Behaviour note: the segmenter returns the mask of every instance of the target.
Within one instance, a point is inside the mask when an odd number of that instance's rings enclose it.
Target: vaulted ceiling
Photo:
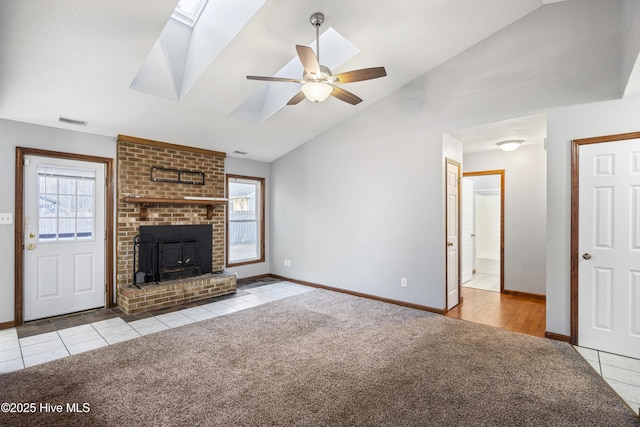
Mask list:
[[[247,152],[246,158],[269,162],[362,110],[433,68],[553,0],[404,0],[388,1],[352,0],[348,1],[266,0],[239,31],[220,51],[187,93],[178,101],[132,89],[131,85],[177,5],[177,0],[27,0],[0,2],[0,118],[113,136],[121,134],[223,151],[233,156],[235,151]],[[304,101],[295,106],[284,106],[260,123],[243,120],[232,114],[266,84],[247,80],[246,75],[272,76],[296,56],[295,44],[313,45],[316,31],[309,21],[310,14],[319,11],[326,15],[321,34],[331,27],[360,50],[357,54],[334,70],[334,74],[353,69],[380,66],[386,67],[387,77],[349,84],[345,87],[365,100],[355,107],[332,97],[320,104]],[[85,121],[86,126],[76,126],[58,121],[60,116]],[[240,8],[241,3],[230,0],[233,8]],[[212,5],[224,2],[210,0]]]

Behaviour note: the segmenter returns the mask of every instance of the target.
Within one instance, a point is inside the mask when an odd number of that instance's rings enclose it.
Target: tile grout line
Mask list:
[[[597,350],[598,362],[599,373],[602,378],[604,378],[603,374],[601,358],[600,357],[600,352],[601,351]]]
[[[219,303],[233,311],[221,314],[212,311],[200,306],[186,308],[163,314],[178,313],[191,321],[188,324],[199,322],[206,319],[197,320],[181,312],[181,311],[199,307],[215,315],[214,317],[222,316],[247,309],[256,307],[272,301],[280,300],[288,297],[311,291],[314,289],[305,287],[299,288],[300,285],[294,285],[296,289],[305,289],[301,292],[291,292],[289,289],[284,292],[279,292],[276,298],[260,302],[248,301],[241,299],[242,295],[232,298],[219,301],[215,301],[212,303]],[[67,355],[47,361],[51,361],[66,357],[73,355],[69,349],[59,330],[55,330],[56,334],[57,340],[62,343],[63,347],[67,353]],[[112,319],[103,319],[105,320],[99,320],[95,322],[85,323],[90,326],[92,329],[107,345],[113,345],[107,339],[93,324]],[[24,359],[23,346],[16,332],[16,336],[18,341],[18,347],[20,351],[20,359],[13,359],[16,360],[20,360],[23,367],[16,370],[27,368]],[[244,304],[249,304],[249,306],[241,309],[225,302],[237,299]],[[151,315],[151,318],[154,318],[169,329],[173,329],[180,326],[184,326],[186,324],[172,326],[158,318],[161,315]],[[129,325],[130,322],[127,322],[123,320],[124,324],[128,325],[131,330],[137,334],[137,336],[129,339],[138,338],[144,336],[134,327]],[[280,283],[285,283],[286,287],[291,284],[282,282],[275,282],[264,286],[268,286]],[[45,332],[45,333],[33,335],[24,338],[29,338],[33,336],[43,335],[49,332]],[[120,318],[122,317],[117,316],[112,318],[113,319]],[[45,352],[36,354],[45,354]],[[84,351],[90,351],[90,349]]]
[[[609,380],[616,381],[629,386],[640,389],[640,385],[626,383],[622,381],[619,381],[614,379],[606,378],[603,373],[602,367],[602,363],[600,353],[602,352],[599,350],[595,350],[598,357],[598,363],[600,370],[600,376],[609,386],[625,403],[636,415],[640,415],[640,408],[634,409],[631,405],[631,401],[609,382]],[[630,372],[639,372],[637,371],[631,370],[614,366],[613,367],[629,371]],[[624,355],[620,357],[625,357]],[[610,364],[606,366],[611,366]]]

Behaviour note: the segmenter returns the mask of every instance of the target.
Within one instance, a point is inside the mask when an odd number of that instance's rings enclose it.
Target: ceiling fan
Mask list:
[[[296,45],[297,54],[304,68],[303,79],[254,76],[246,76],[246,79],[276,82],[290,82],[302,84],[301,91],[288,101],[287,105],[295,105],[302,101],[305,97],[313,102],[323,102],[329,95],[353,105],[360,103],[362,99],[350,92],[343,89],[335,84],[355,82],[383,77],[387,75],[384,67],[376,67],[349,71],[333,75],[329,68],[319,63],[319,28],[324,20],[324,14],[317,12],[310,16],[310,22],[316,29],[316,55],[310,47],[300,45]]]

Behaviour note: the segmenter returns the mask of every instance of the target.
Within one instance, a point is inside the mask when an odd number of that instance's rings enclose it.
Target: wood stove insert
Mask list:
[[[163,225],[161,226],[139,226],[139,235],[134,240],[134,284],[174,280],[202,275],[212,272],[212,225]]]

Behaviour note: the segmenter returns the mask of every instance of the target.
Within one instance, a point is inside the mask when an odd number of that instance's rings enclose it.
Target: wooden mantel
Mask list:
[[[138,204],[140,205],[140,220],[145,222],[148,218],[148,208],[152,205],[195,205],[206,206],[207,210],[207,219],[210,220],[213,218],[213,209],[218,206],[225,206],[228,202],[228,198],[169,198],[147,197],[142,197],[128,196],[123,198],[123,201],[127,203]]]

